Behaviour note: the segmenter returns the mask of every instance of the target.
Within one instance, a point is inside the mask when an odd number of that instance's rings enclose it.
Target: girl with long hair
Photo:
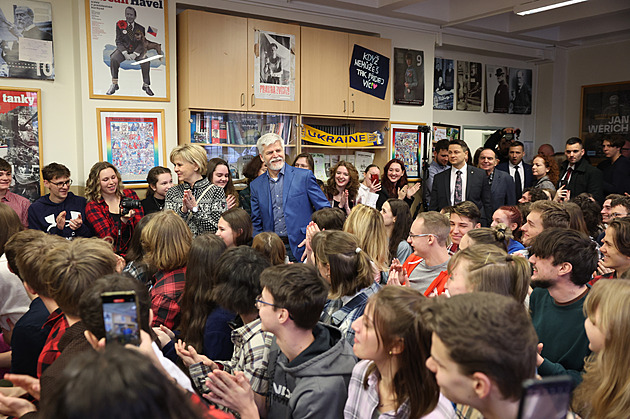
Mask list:
[[[512,254],[516,252],[524,250],[526,248],[520,243],[521,233],[521,227],[525,218],[518,206],[501,206],[493,213],[491,227],[494,227],[498,224],[503,224],[511,230],[513,237],[508,242],[508,253]]]
[[[352,327],[355,332],[353,352],[361,361],[354,367],[348,390],[348,398],[344,411],[344,419],[363,419],[391,417],[402,419],[417,419],[422,417],[439,418],[455,418],[455,413],[451,404],[440,392],[434,375],[427,369],[425,362],[430,355],[431,339],[431,332],[424,327],[420,316],[421,308],[426,302],[426,298],[416,291],[408,288],[388,286],[370,298],[363,315],[354,322]]]
[[[359,187],[359,177],[358,172],[354,166],[350,163],[342,160],[330,169],[330,175],[325,186],[324,191],[333,208],[334,207],[340,208],[349,214],[352,208],[355,204]]]
[[[388,240],[382,215],[375,209],[362,204],[357,204],[353,209],[344,223],[343,231],[355,235],[359,242],[359,245],[365,252],[371,260],[374,266],[374,275],[377,280],[380,276],[380,272],[384,272],[388,270],[390,260],[388,260]]]
[[[420,181],[410,187],[408,184],[408,180],[405,165],[401,160],[394,158],[389,161],[384,167],[381,182],[382,187],[378,194],[379,196],[376,205],[376,209],[380,210],[387,199],[394,198],[405,200],[411,208],[414,200],[413,197],[420,188]]]
[[[232,175],[227,162],[219,157],[215,157],[208,161],[208,166],[207,177],[211,183],[224,189],[228,209],[234,208],[239,206],[239,195],[234,186]]]
[[[413,251],[407,240],[413,220],[407,203],[399,199],[388,199],[383,205],[381,211],[387,236],[389,240],[389,246],[388,261],[390,262],[395,258],[403,263]]]
[[[224,212],[219,220],[218,227],[216,235],[222,238],[228,248],[243,245],[251,245],[253,229],[252,223],[250,217],[245,210],[238,208],[232,208],[225,212]]]
[[[559,176],[559,169],[555,159],[551,157],[539,154],[532,160],[532,172],[535,182],[533,186],[534,188],[549,189],[554,192],[556,191],[556,185],[558,184]]]
[[[630,376],[624,365],[630,365],[630,325],[628,321],[630,317],[630,281],[623,279],[608,279],[597,282],[592,288],[584,303],[583,311],[586,316],[585,329],[589,342],[589,347],[593,353],[587,360],[582,382],[573,393],[572,409],[584,419],[613,419],[630,417]]]

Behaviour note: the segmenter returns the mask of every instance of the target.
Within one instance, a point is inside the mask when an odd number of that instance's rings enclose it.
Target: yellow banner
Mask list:
[[[348,135],[340,135],[330,134],[307,125],[304,125],[302,132],[302,141],[306,141],[315,144],[336,147],[374,147],[383,145],[382,135],[377,131],[371,133],[365,132],[361,132]]]

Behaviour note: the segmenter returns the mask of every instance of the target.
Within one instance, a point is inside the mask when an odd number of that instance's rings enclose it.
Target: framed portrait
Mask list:
[[[510,94],[510,104],[509,113],[518,114],[532,114],[532,69],[525,69],[509,68]]]
[[[254,61],[254,93],[256,98],[293,101],[295,97],[295,35],[289,34],[280,34],[272,32],[260,30],[256,30],[255,43],[254,51],[258,51],[258,55]]]
[[[43,189],[42,179],[40,175],[42,142],[41,132],[41,93],[39,89],[0,87],[0,157],[11,163],[13,178],[10,190],[15,193],[23,196],[33,202],[39,198]]]
[[[509,72],[509,68],[506,66],[492,65],[486,65],[486,90],[485,111],[488,113],[508,113],[510,105]]]
[[[481,63],[457,60],[457,102],[456,109],[466,111],[480,111],[481,107],[482,79],[483,77]]]
[[[391,123],[391,142],[392,158],[396,158],[402,161],[405,165],[408,179],[415,182],[421,178],[421,163],[422,147],[423,141],[418,126],[423,124],[395,123]]]
[[[99,159],[113,164],[119,171],[126,187],[141,188],[147,187],[146,178],[150,169],[159,165],[166,166],[166,146],[164,136],[164,110],[156,110],[97,109],[99,152]]]
[[[127,100],[170,101],[170,92],[167,0],[142,1],[140,6],[135,5],[131,6],[124,2],[116,2],[97,0],[85,0],[86,12],[90,98]]]
[[[46,80],[54,80],[53,40],[51,3],[31,0],[0,0],[0,77]]]
[[[614,136],[630,141],[630,81],[623,82],[582,86],[581,101],[580,136],[589,155],[600,155],[602,139]]]
[[[423,51],[414,50],[408,49],[394,48],[394,104],[417,106],[424,106],[424,55]]]
[[[434,58],[434,74],[433,97],[433,109],[438,110],[453,110],[454,102],[455,73],[454,66],[454,60],[439,58]]]

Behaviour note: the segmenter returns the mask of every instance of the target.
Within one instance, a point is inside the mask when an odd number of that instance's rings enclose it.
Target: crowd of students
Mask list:
[[[341,161],[332,168],[327,182],[318,186],[308,154],[297,156],[293,167],[286,164],[278,137],[270,133],[258,140],[259,157],[249,162],[247,189],[237,192],[226,161],[216,158],[207,161],[203,147],[188,144],[176,147],[170,156],[180,183],[174,186],[170,170],[158,166],[149,172],[147,197],[141,203],[133,191],[124,189],[118,169],[106,162],[96,163],[89,172],[85,199],[70,193],[70,171],[54,162],[41,171],[50,193],[28,207],[0,184],[0,282],[0,326],[10,350],[0,354],[0,366],[11,370],[4,378],[14,386],[0,392],[0,413],[17,417],[151,417],[335,418],[517,418],[523,381],[536,377],[569,376],[575,385],[570,409],[584,419],[630,417],[629,376],[623,368],[630,336],[627,324],[630,306],[630,197],[621,193],[598,197],[598,192],[579,191],[599,175],[582,163],[581,142],[567,140],[567,169],[559,176],[554,160],[541,154],[534,158],[531,176],[537,183],[528,191],[519,142],[506,146],[508,195],[528,202],[501,202],[483,197],[497,180],[501,149],[480,151],[480,171],[471,171],[467,145],[459,140],[446,143],[447,161],[441,158],[444,142],[436,144],[433,166],[446,166],[421,194],[420,183],[409,185],[403,163],[393,158],[383,169],[371,164],[360,177],[352,163]],[[106,339],[101,293],[133,290],[138,303],[139,346],[122,346]],[[480,202],[467,201],[472,186],[479,187]],[[0,158],[0,176],[11,172]],[[552,187],[559,189],[538,195],[534,191]],[[447,202],[434,212],[423,209]],[[618,146],[614,140],[607,141],[607,150]],[[618,169],[619,154],[610,165]]]

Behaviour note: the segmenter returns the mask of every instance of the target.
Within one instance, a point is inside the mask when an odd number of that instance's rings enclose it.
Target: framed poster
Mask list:
[[[421,161],[420,157],[422,152],[422,138],[417,126],[425,124],[391,123],[391,142],[392,158],[396,158],[402,161],[405,165],[407,176],[410,181],[418,181],[421,177]]]
[[[54,80],[55,76],[54,71],[51,3],[31,0],[0,0],[0,50],[1,54],[0,63],[0,77],[48,80]]]
[[[433,124],[433,143],[444,139],[451,140],[456,140],[460,139],[461,127],[452,125],[440,124]]]
[[[407,49],[394,48],[394,104],[417,106],[423,106],[424,102],[424,55],[423,51]]]
[[[97,109],[99,152],[99,159],[113,164],[120,172],[125,185],[136,188],[147,187],[146,177],[150,169],[159,165],[166,166],[166,146],[164,138],[164,110]]]
[[[439,58],[435,58],[434,63],[434,74],[433,97],[433,109],[438,110],[453,110],[455,78],[454,64],[454,60]]]
[[[258,51],[258,55],[254,61],[254,94],[256,98],[293,101],[295,96],[295,35],[289,34],[279,34],[261,30],[256,30],[254,51]]]
[[[581,101],[580,132],[585,148],[591,155],[597,153],[601,148],[601,141],[605,138],[612,136],[618,136],[630,142],[630,81],[623,82],[582,86]]]
[[[532,69],[525,69],[509,68],[510,92],[510,113],[517,114],[532,114]]]
[[[98,0],[85,0],[87,32],[90,98],[157,101],[170,101],[170,93],[167,0],[140,1],[140,5],[129,6],[127,2],[117,2]]]
[[[42,179],[40,175],[42,142],[41,133],[41,93],[39,89],[28,89],[22,88],[0,87],[0,157],[11,163],[13,178],[10,190],[27,198],[32,202],[39,198],[43,189]]]
[[[482,75],[482,64],[474,62],[462,61],[457,60],[457,101],[456,110],[477,111],[481,109]]]
[[[507,66],[486,65],[486,92],[485,111],[489,113],[508,113],[510,103],[509,80],[509,70]]]

